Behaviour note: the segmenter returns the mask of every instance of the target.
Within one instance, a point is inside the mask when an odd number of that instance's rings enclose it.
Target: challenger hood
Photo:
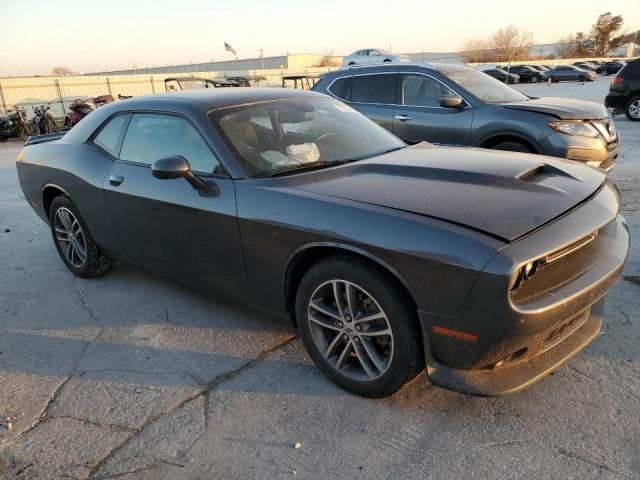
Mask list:
[[[278,182],[283,186],[308,192],[377,205],[440,219],[459,224],[511,241],[567,212],[597,191],[604,182],[605,176],[597,170],[575,163],[542,156],[469,148],[435,147],[427,142],[370,159],[355,162],[332,168],[279,178]]]
[[[528,101],[500,104],[505,108],[528,111],[546,114],[554,116],[560,119],[573,120],[590,120],[607,118],[609,115],[605,106],[596,102],[557,97],[545,97],[541,98],[533,98]]]

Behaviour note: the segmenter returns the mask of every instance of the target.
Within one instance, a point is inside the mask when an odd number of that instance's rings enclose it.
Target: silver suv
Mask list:
[[[325,74],[313,89],[338,98],[367,116],[408,143],[426,141],[439,144],[471,146],[542,154],[574,160],[609,171],[614,167],[619,149],[618,137],[612,119],[605,106],[594,102],[555,97],[539,98],[529,97],[483,73],[462,65],[444,64],[404,63],[338,70]]]

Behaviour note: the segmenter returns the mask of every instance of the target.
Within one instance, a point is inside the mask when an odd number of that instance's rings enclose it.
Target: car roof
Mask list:
[[[181,100],[187,102],[199,102],[212,109],[229,107],[239,105],[284,99],[300,98],[301,96],[327,98],[324,94],[296,89],[271,88],[239,87],[234,88],[186,90],[175,92],[159,93],[151,95],[136,97],[119,102],[114,102],[128,109],[140,107],[152,104],[158,107],[169,106],[175,102]]]
[[[417,68],[433,70],[441,72],[446,74],[453,71],[474,70],[474,69],[464,64],[450,63],[409,62],[404,62],[400,63],[387,63],[372,65],[356,65],[330,72],[327,74],[340,74],[346,72],[379,72],[388,70],[392,71],[396,70],[401,71],[414,70]]]

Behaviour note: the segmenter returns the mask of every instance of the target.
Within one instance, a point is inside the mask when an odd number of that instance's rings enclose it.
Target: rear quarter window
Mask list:
[[[330,85],[329,90],[332,94],[341,99],[345,100],[349,100],[349,88],[351,77],[343,77],[337,79]]]
[[[112,118],[102,127],[94,138],[93,143],[114,157],[117,157],[119,153],[119,147],[130,115],[126,114],[121,114]]]

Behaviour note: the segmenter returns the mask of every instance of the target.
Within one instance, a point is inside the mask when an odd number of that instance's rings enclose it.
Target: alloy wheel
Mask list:
[[[637,99],[629,104],[628,111],[630,116],[636,119],[640,119],[640,99]]]
[[[77,219],[71,211],[64,207],[60,207],[56,212],[54,220],[54,227],[56,239],[60,248],[66,259],[72,266],[79,268],[83,266],[87,259],[87,255],[86,240],[81,226]]]
[[[394,338],[388,318],[376,300],[361,287],[351,282],[336,279],[325,282],[314,291],[309,302],[307,315],[312,338],[317,348],[327,362],[339,373],[351,379],[359,381],[372,381],[382,376],[390,366],[394,351]]]

